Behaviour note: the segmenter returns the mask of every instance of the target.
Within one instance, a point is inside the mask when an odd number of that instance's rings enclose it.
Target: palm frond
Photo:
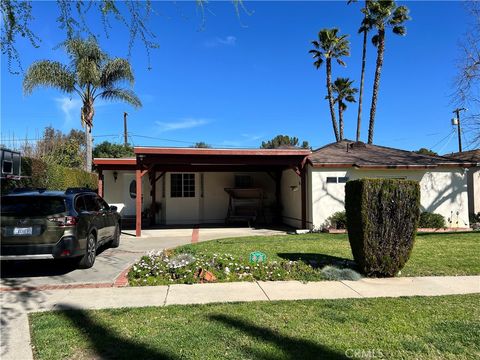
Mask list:
[[[134,82],[134,78],[130,63],[125,59],[120,58],[116,58],[107,61],[102,69],[100,78],[102,87],[111,87],[118,81],[127,81],[131,84],[135,83]]]
[[[33,90],[35,88],[39,86],[46,86],[56,88],[64,92],[69,93],[73,92],[75,89],[75,74],[70,71],[66,66],[58,62],[45,60],[43,61],[35,62],[29,67],[23,81],[23,89],[26,94],[30,94]]]
[[[141,100],[138,97],[132,90],[119,88],[107,88],[96,96],[103,99],[112,101],[116,100],[120,100],[128,103],[137,108],[142,106]]]

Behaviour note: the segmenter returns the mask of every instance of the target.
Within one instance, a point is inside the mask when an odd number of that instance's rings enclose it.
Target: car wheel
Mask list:
[[[84,269],[91,268],[94,264],[96,257],[96,238],[94,234],[90,233],[87,238],[86,252],[84,256],[80,259],[79,264],[79,268]]]
[[[117,248],[120,244],[120,237],[121,233],[120,228],[120,224],[119,226],[118,222],[115,228],[115,232],[112,240],[110,246],[113,248]]]

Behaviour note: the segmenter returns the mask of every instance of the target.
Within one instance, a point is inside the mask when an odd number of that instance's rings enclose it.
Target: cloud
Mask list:
[[[64,116],[64,126],[70,126],[74,118],[80,120],[80,111],[82,103],[80,99],[71,98],[66,96],[63,97],[54,99],[57,104],[58,108],[63,112]]]
[[[238,140],[226,140],[222,141],[221,145],[226,146],[233,147],[252,146],[252,145],[256,147],[260,145],[259,140],[263,138],[264,137],[260,135],[248,134],[241,134],[242,139]],[[254,144],[251,143],[256,143]]]
[[[235,46],[237,38],[234,36],[230,35],[223,38],[219,37],[214,38],[209,40],[205,42],[205,46],[211,48],[221,46]]]
[[[157,126],[159,132],[165,132],[193,128],[198,127],[209,123],[210,121],[206,119],[187,118],[174,122],[164,122],[156,121],[155,123]]]

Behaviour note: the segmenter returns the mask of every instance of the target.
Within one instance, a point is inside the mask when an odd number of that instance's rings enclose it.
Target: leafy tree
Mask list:
[[[291,137],[287,135],[277,135],[272,139],[266,142],[262,142],[260,149],[261,148],[268,149],[272,149],[286,147],[297,147],[305,149],[309,149],[309,145],[308,141],[303,141],[301,145],[299,145],[299,139],[296,137]]]
[[[428,155],[433,156],[438,156],[438,153],[435,152],[429,149],[423,147],[416,151],[413,151],[418,154]]]
[[[95,36],[87,20],[91,19],[100,20],[103,25],[104,34],[108,39],[112,34],[112,22],[116,23],[129,32],[128,45],[128,57],[132,53],[133,45],[138,41],[143,44],[147,55],[149,70],[150,68],[150,52],[158,47],[155,33],[150,26],[150,20],[156,13],[151,0],[127,0],[119,1],[109,0],[83,1],[57,0],[58,14],[57,21],[59,29],[65,32],[66,39],[70,40],[84,35]],[[8,68],[11,73],[23,72],[20,56],[17,46],[17,41],[21,39],[27,39],[31,46],[38,49],[42,40],[34,33],[32,24],[35,19],[32,12],[32,0],[1,0],[0,8],[3,21],[2,23],[0,40],[2,53],[7,55]],[[205,11],[208,6],[208,0],[196,0],[195,2],[202,16],[202,26],[205,21]],[[232,0],[237,17],[241,10],[249,14],[242,0]]]
[[[332,90],[335,95],[334,103],[338,104],[339,120],[340,136],[340,140],[344,140],[344,124],[343,113],[347,108],[346,102],[356,102],[354,94],[358,92],[358,89],[352,87],[353,81],[348,78],[337,78],[332,86]]]
[[[21,146],[21,151],[24,156],[36,159],[41,160],[48,164],[54,164],[72,168],[80,168],[84,167],[85,151],[85,137],[81,131],[73,129],[67,134],[66,134],[49,126],[44,129],[42,137],[34,144],[32,144],[27,142]]]
[[[326,64],[326,74],[327,96],[329,103],[331,119],[335,137],[337,142],[341,140],[339,133],[334,110],[334,102],[332,92],[332,59],[337,61],[338,64],[345,66],[345,63],[342,59],[343,56],[349,56],[350,54],[349,43],[347,39],[347,35],[338,35],[339,30],[336,27],[331,29],[323,29],[318,32],[318,40],[311,41],[314,48],[310,52],[315,60],[313,64],[318,70],[325,60]]]
[[[381,73],[384,59],[385,43],[385,37],[387,28],[391,27],[394,34],[402,36],[406,34],[405,22],[410,19],[409,14],[409,9],[405,6],[397,6],[394,0],[374,0],[366,2],[365,17],[369,28],[374,28],[378,31],[372,38],[372,43],[377,49],[376,69],[374,78],[372,98],[370,113],[368,139],[369,144],[373,144],[374,127],[375,117]]]
[[[197,148],[211,148],[213,147],[205,142],[201,141],[200,142],[196,142],[192,147]]]
[[[91,172],[92,164],[92,143],[91,130],[93,126],[94,110],[94,103],[97,98],[108,100],[120,100],[138,108],[142,105],[140,100],[132,90],[122,88],[118,84],[126,80],[133,86],[134,76],[130,64],[126,59],[118,58],[109,58],[99,47],[95,39],[91,38],[85,40],[78,38],[67,40],[64,45],[71,62],[68,66],[56,61],[45,60],[36,62],[30,66],[24,78],[23,85],[25,94],[30,94],[36,87],[43,86],[53,87],[70,94],[77,93],[81,98],[83,105],[81,109],[81,123],[85,127],[86,149],[86,170]]]
[[[361,126],[361,122],[363,99],[363,94],[365,73],[366,61],[367,41],[368,37],[368,33],[371,29],[371,23],[368,17],[368,5],[367,3],[371,0],[364,0],[364,7],[361,12],[364,14],[364,18],[358,31],[358,32],[363,34],[362,53],[362,60],[361,73],[360,86],[358,106],[357,118],[357,122],[356,141],[359,142],[360,140]],[[348,4],[358,1],[356,0],[348,0]]]
[[[120,158],[131,157],[135,156],[133,147],[127,143],[127,145],[123,144],[112,143],[108,141],[104,141],[94,147],[93,152],[93,158]]]

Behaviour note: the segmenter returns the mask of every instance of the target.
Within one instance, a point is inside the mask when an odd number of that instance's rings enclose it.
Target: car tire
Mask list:
[[[96,257],[96,238],[94,234],[95,233],[89,233],[88,237],[87,238],[86,250],[85,255],[82,256],[77,266],[81,269],[86,269],[90,268],[94,265]]]
[[[121,233],[120,226],[117,222],[117,224],[115,228],[115,232],[112,240],[110,244],[110,247],[115,248],[119,247],[120,243],[120,237]]]

